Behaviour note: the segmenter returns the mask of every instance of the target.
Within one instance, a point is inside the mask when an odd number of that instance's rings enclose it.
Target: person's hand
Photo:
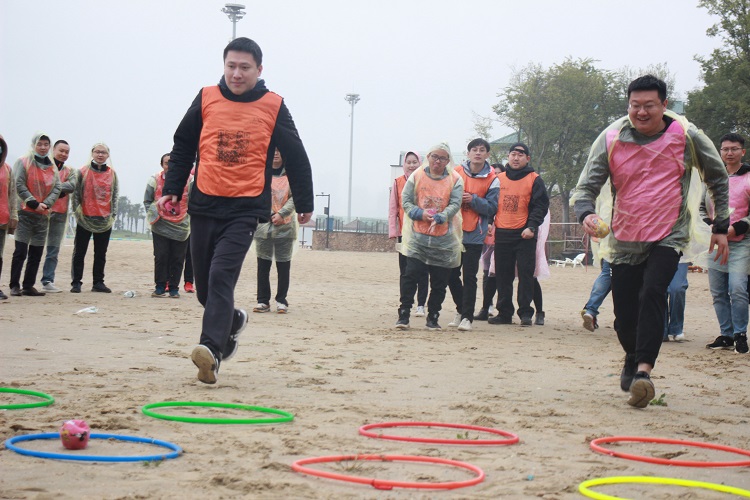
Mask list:
[[[433,217],[434,222],[437,224],[444,224],[446,221],[446,217],[444,214],[440,213],[436,213]]]
[[[168,201],[174,204],[178,203],[177,195],[164,195],[158,199],[156,203],[157,203],[158,211],[160,213],[168,213],[167,209],[166,209],[165,205]]]
[[[462,196],[462,204],[470,204],[473,199],[473,194],[471,193],[464,192]]]
[[[588,235],[592,236],[596,236],[598,231],[598,226],[597,222],[601,217],[594,213],[588,215],[584,220],[582,224],[583,229]]]
[[[434,222],[434,213],[431,213],[427,210],[423,210],[422,216],[422,220],[426,222]]]
[[[533,239],[535,234],[535,233],[528,228],[525,228],[523,232],[521,233],[521,237],[524,239]]]
[[[47,212],[48,208],[48,206],[44,203],[39,203],[39,204],[35,210],[36,211],[43,214]]]
[[[304,224],[310,221],[311,217],[312,217],[312,213],[299,213],[298,216],[298,221],[300,224]]]
[[[9,222],[7,230],[7,234],[12,235],[14,235],[18,222],[18,219],[11,219]]]
[[[713,253],[714,247],[716,247],[716,254],[714,258],[714,262],[718,260],[721,265],[726,265],[728,261],[729,253],[727,238],[727,234],[712,234],[710,240],[709,253]]]
[[[277,213],[273,213],[275,214],[272,214],[271,219],[272,224],[277,225],[282,225],[284,222],[283,218]]]

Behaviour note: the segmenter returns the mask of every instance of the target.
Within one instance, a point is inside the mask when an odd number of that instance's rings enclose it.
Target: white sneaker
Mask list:
[[[447,325],[450,327],[456,327],[460,325],[461,323],[462,318],[461,317],[461,313],[456,313],[453,320]]]
[[[458,327],[459,332],[460,331],[471,331],[472,329],[472,325],[471,321],[467,318],[463,318],[465,319],[462,319]]]
[[[488,309],[488,316],[494,316],[496,312],[496,310],[494,306],[492,305],[490,305]]]
[[[288,306],[282,303],[277,302],[276,305],[276,307],[277,313],[282,314],[286,314],[287,312]]]
[[[62,290],[56,287],[54,283],[55,282],[50,282],[42,286],[43,291],[47,293],[60,293]]]
[[[677,342],[682,342],[686,340],[684,333],[682,333],[677,335],[671,336],[671,340]]]
[[[253,312],[260,313],[270,312],[270,306],[267,304],[263,303],[259,303],[253,308]]]
[[[416,310],[415,317],[424,317],[425,315],[425,310],[424,306],[418,306]]]

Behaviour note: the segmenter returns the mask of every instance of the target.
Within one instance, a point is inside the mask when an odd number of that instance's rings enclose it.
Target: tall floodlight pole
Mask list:
[[[351,222],[351,210],[352,188],[352,179],[353,157],[353,137],[354,115],[354,106],[360,99],[359,94],[347,94],[345,98],[351,105],[351,115],[350,138],[350,148],[349,171],[349,186],[348,195],[347,218],[347,222]]]
[[[230,3],[227,3],[222,10],[229,18],[233,24],[232,40],[236,39],[236,23],[245,16],[246,12],[244,10],[246,5]]]

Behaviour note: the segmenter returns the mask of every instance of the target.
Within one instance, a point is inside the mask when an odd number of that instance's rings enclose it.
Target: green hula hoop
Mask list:
[[[45,400],[39,402],[19,404],[0,405],[0,410],[10,410],[32,408],[47,406],[52,405],[55,401],[53,397],[47,394],[41,392],[19,389],[4,387],[0,387],[0,393],[11,393],[27,395],[43,398]]]
[[[265,424],[291,422],[294,418],[294,415],[288,412],[277,409],[242,404],[211,402],[188,402],[174,401],[172,402],[159,402],[146,405],[142,407],[143,414],[155,418],[181,422],[209,424]],[[228,408],[280,415],[280,417],[266,418],[210,418],[167,415],[151,411],[152,409],[163,407],[197,407]]]
[[[621,500],[623,497],[612,496],[590,490],[589,488],[595,486],[630,483],[650,484],[673,485],[691,488],[698,488],[733,494],[739,496],[746,497],[750,497],[750,491],[744,489],[713,483],[699,481],[660,477],[632,476],[611,476],[613,477],[598,478],[585,481],[579,484],[579,492],[585,496],[600,500]]]

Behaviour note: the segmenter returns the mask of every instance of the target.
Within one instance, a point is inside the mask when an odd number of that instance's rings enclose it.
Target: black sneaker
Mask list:
[[[73,293],[81,293],[81,283],[73,283],[70,292]]]
[[[522,317],[521,320],[521,326],[530,326],[533,324],[532,319],[531,317]]]
[[[748,349],[747,336],[745,333],[740,333],[734,335],[735,352],[743,354],[748,353]]]
[[[399,309],[398,312],[399,316],[394,329],[401,330],[409,330],[409,325],[410,309]]]
[[[706,348],[717,350],[732,350],[734,347],[734,339],[731,337],[721,335],[717,337],[714,342],[706,345]]]
[[[222,353],[222,360],[226,361],[232,358],[236,353],[238,349],[238,338],[242,332],[246,327],[248,323],[248,316],[245,310],[241,309],[235,309],[234,311],[232,329],[229,336],[224,350]]]
[[[45,292],[41,292],[39,291],[34,287],[26,287],[22,289],[22,295],[27,296],[45,296],[46,294]]]
[[[621,373],[621,390],[624,392],[628,392],[633,381],[633,379],[637,371],[637,364],[635,360],[635,354],[626,354],[624,364]]]
[[[20,287],[18,286],[12,286],[10,289],[10,295],[13,296],[22,296],[22,292]]]
[[[429,330],[441,330],[441,326],[439,325],[437,319],[438,321],[439,314],[437,313],[428,313],[426,323],[426,328]]]
[[[7,300],[8,298],[2,291],[1,289],[0,291],[0,300]]]
[[[512,318],[508,318],[500,316],[500,314],[497,315],[492,317],[488,319],[488,324],[512,324]]]
[[[93,285],[91,291],[94,292],[107,293],[111,293],[111,289],[106,286],[102,281],[101,283],[97,283]]]
[[[646,372],[640,371],[635,374],[629,390],[630,396],[628,403],[630,405],[639,408],[643,408],[647,407],[655,395],[655,387],[649,375]]]
[[[539,326],[543,326],[545,322],[545,313],[543,312],[537,312],[536,315],[534,324]]]
[[[473,320],[483,321],[487,321],[489,318],[488,310],[483,308],[481,309],[480,309],[476,315],[475,314]]]

